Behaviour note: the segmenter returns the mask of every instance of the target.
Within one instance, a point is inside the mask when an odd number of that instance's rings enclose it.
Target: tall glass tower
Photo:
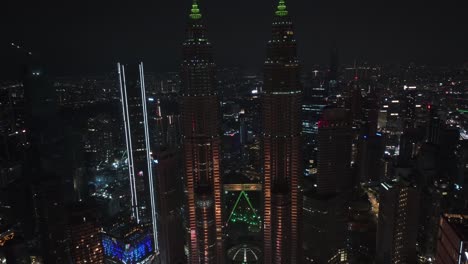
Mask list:
[[[300,68],[296,53],[296,42],[294,38],[294,30],[284,0],[280,0],[276,10],[272,27],[272,39],[268,42],[267,55],[264,67],[264,90],[262,96],[264,163],[264,260],[264,264],[277,263],[302,263],[302,240],[301,236],[302,216],[302,194],[300,180],[302,170],[300,153],[301,149],[301,102],[302,94],[300,80]]]
[[[224,263],[223,240],[222,196],[222,184],[220,170],[220,125],[219,102],[216,88],[215,69],[212,53],[212,46],[207,37],[205,26],[196,0],[194,0],[189,17],[189,21],[186,33],[186,39],[183,45],[183,59],[181,71],[182,86],[181,91],[181,102],[182,136],[184,152],[185,185],[187,197],[187,223],[189,258],[189,263],[193,264]]]

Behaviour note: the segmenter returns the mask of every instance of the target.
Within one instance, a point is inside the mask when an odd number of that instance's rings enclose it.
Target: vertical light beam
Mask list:
[[[133,172],[131,164],[132,164],[130,153],[131,153],[130,148],[131,150],[129,139],[130,135],[129,134],[130,132],[128,126],[127,114],[126,103],[127,99],[124,92],[122,73],[123,75],[122,68],[123,66],[119,63],[117,63],[119,79],[119,83],[121,96],[122,110],[124,125],[125,136],[127,155],[128,170],[130,186],[131,199],[131,203],[132,219],[136,219],[135,205],[135,201],[132,176]]]
[[[152,222],[153,228],[154,251],[157,255],[159,251],[158,238],[158,234],[156,218],[156,209],[153,179],[152,167],[151,148],[149,136],[148,118],[147,109],[146,92],[144,74],[144,69],[142,61],[139,65],[140,81],[141,94],[143,113],[143,121],[145,134],[146,152],[148,172],[149,184],[150,191],[151,211]]]
[[[139,215],[138,202],[135,179],[134,165],[133,152],[133,146],[132,142],[131,129],[129,113],[128,106],[128,100],[126,82],[125,66],[122,65],[121,68],[122,72],[123,84],[123,93],[125,105],[126,124],[127,124],[129,148],[128,156],[130,172],[131,188],[134,200],[134,209],[137,222],[138,223],[140,223]]]

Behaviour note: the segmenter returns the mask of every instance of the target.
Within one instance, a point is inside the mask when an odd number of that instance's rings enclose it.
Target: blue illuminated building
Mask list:
[[[127,227],[120,226],[104,233],[102,237],[102,243],[104,250],[104,254],[106,259],[106,263],[113,263],[138,264],[149,263],[154,259],[153,250],[153,244],[152,233],[139,226]]]

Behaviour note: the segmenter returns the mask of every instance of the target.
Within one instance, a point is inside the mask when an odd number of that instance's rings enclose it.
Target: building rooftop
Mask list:
[[[447,220],[447,221],[451,226],[460,238],[465,241],[468,239],[468,214],[445,214],[444,216]]]

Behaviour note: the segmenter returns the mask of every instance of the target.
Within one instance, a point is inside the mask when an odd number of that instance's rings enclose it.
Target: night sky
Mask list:
[[[0,44],[1,65],[4,75],[10,70],[16,51],[9,46],[11,42],[19,43],[40,58],[54,74],[63,75],[92,74],[114,70],[116,61],[129,62],[142,59],[150,71],[166,71],[177,70],[191,0],[115,1],[96,0],[64,1],[49,0],[39,1],[7,0],[7,7],[3,9],[1,19],[2,36]],[[305,66],[328,63],[331,47],[337,45],[342,63],[352,63],[356,58],[358,62],[367,61],[371,63],[404,63],[411,62],[433,64],[456,64],[466,62],[468,57],[467,7],[464,0],[423,1],[415,0],[357,0],[353,1],[337,0],[287,0],[287,5],[295,24],[301,60]],[[239,66],[253,70],[261,69],[265,54],[265,44],[269,37],[274,6],[277,0],[201,0],[202,13],[206,19],[210,38],[214,44],[217,64],[221,66]]]

